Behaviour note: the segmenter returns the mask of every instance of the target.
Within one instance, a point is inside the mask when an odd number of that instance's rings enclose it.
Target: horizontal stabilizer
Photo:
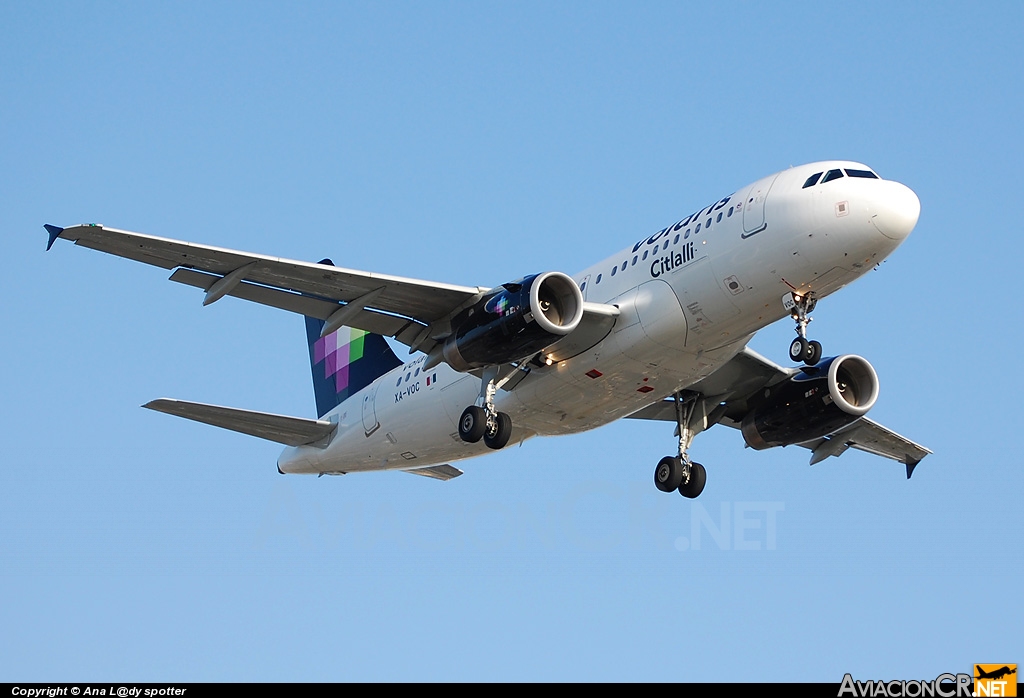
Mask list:
[[[331,435],[337,425],[331,421],[300,418],[164,398],[148,402],[143,407],[230,430],[291,446],[308,445],[323,440]]]
[[[442,465],[431,466],[422,468],[406,470],[404,472],[428,477],[440,480],[449,480],[464,474],[462,471],[448,464],[440,464]]]

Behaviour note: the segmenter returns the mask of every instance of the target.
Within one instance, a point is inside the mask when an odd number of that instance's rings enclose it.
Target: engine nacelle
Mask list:
[[[571,277],[559,272],[548,272],[525,277],[518,281],[505,284],[459,315],[451,322],[455,332],[444,341],[443,358],[456,370],[463,371],[520,360],[540,351],[577,328],[583,315],[583,298],[579,287]]]
[[[830,434],[852,423],[868,412],[877,399],[879,387],[877,375],[870,363],[855,354],[824,359],[815,366],[802,369],[798,374],[770,390],[769,394],[744,417],[741,426],[743,436],[748,446],[758,450],[810,441]]]

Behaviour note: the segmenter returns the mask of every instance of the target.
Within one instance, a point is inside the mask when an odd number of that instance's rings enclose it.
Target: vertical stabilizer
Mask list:
[[[350,396],[358,392],[378,378],[402,364],[382,336],[345,326],[323,337],[319,336],[325,324],[322,320],[306,316],[305,321],[318,417],[322,417]],[[330,260],[321,260],[321,264],[333,265]]]
[[[320,337],[324,322],[318,319],[305,317],[318,418],[323,416],[350,396],[358,392],[378,378],[402,364],[382,336],[349,327],[342,327],[334,333]]]

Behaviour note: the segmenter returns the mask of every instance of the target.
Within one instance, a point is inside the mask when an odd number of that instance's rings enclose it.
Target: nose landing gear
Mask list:
[[[798,337],[791,342],[789,349],[789,356],[792,361],[798,362],[802,361],[807,365],[813,366],[821,359],[823,350],[821,343],[814,340],[808,341],[806,337],[807,324],[814,319],[807,314],[812,312],[817,303],[813,291],[804,295],[795,292],[791,293],[793,304],[791,316],[796,322],[796,330]]]

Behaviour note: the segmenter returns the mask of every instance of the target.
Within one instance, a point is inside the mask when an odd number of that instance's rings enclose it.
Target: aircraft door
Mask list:
[[[757,182],[749,188],[745,195],[743,218],[744,238],[748,237],[764,230],[767,226],[765,218],[765,205],[768,194],[778,175],[774,175]]]
[[[368,437],[378,430],[380,426],[377,417],[375,407],[375,400],[380,381],[376,380],[364,392],[362,400],[362,421],[365,435]]]

